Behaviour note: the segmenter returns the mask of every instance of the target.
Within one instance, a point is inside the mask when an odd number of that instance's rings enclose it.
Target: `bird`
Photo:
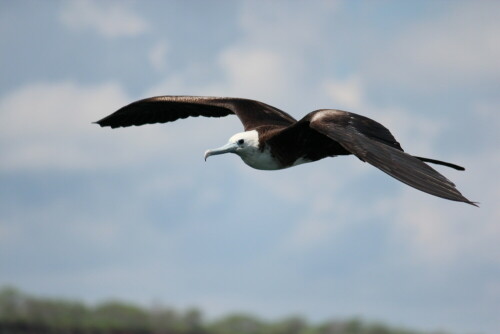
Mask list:
[[[259,101],[245,98],[224,97],[164,95],[142,99],[129,104],[96,122],[99,126],[115,128],[170,122],[189,117],[222,117],[235,114],[242,123],[244,131],[232,135],[226,144],[219,148],[207,150],[204,155],[205,161],[211,156],[229,153],[237,154],[249,167],[261,170],[279,170],[331,157],[354,155],[362,161],[370,164],[400,181],[423,192],[452,201],[463,202],[474,206],[478,205],[464,197],[453,183],[426,163],[438,164],[462,171],[466,168],[448,162],[411,155],[405,152],[389,130],[381,124],[367,117],[351,112],[335,109],[319,109],[306,114],[302,119],[297,120],[287,113],[277,108]]]

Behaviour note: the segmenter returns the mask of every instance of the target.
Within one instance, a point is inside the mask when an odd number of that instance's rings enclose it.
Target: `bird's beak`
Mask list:
[[[211,150],[207,150],[204,156],[205,162],[209,156],[213,155],[217,155],[227,153],[235,153],[235,152],[238,147],[238,145],[234,143],[229,143],[219,148]]]

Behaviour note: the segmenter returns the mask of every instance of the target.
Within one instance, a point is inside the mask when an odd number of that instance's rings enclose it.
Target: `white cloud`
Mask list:
[[[152,126],[146,131],[130,129],[125,133],[117,129],[111,134],[108,129],[102,129],[97,125],[91,124],[131,101],[116,84],[106,84],[92,87],[80,86],[70,82],[30,84],[0,98],[0,149],[2,153],[2,164],[0,168],[5,170],[20,169],[56,168],[82,169],[111,166],[150,155],[162,146],[158,141],[169,136]],[[129,149],[143,145],[138,151],[140,156],[130,156]]]
[[[362,86],[359,77],[354,75],[344,80],[340,80],[329,78],[324,84],[324,88],[327,94],[332,100],[335,104],[337,109],[350,110],[361,110],[363,106],[364,100],[363,102],[364,96],[363,95]]]
[[[166,42],[165,41],[161,41],[157,43],[150,49],[150,51],[148,55],[149,60],[153,68],[157,71],[163,71],[166,69],[167,65],[167,59],[168,47]]]
[[[249,98],[271,103],[280,98],[284,100],[290,91],[295,72],[291,70],[289,61],[281,54],[272,50],[263,48],[255,48],[243,43],[227,47],[220,52],[215,63],[210,66],[220,70],[216,76],[211,76],[209,82],[202,73],[206,71],[197,64],[193,64],[170,75],[162,82],[149,89],[144,95],[148,96],[165,94],[176,95],[229,96]]]
[[[239,46],[225,50],[220,56],[220,65],[224,70],[226,74],[226,82],[223,88],[226,91],[232,91],[230,95],[243,96],[267,100],[280,95],[287,89],[290,76],[287,70],[287,61],[279,54],[267,49],[256,49],[251,47]]]
[[[79,0],[73,0],[65,2],[60,14],[61,21],[67,26],[73,29],[80,30],[92,30],[105,37],[110,38],[131,36],[135,36],[144,33],[148,28],[147,22],[136,14],[132,9],[128,7],[127,2],[121,1],[113,1]]]

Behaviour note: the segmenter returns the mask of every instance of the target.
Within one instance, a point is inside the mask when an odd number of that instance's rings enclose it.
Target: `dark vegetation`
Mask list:
[[[382,324],[374,323],[367,323],[357,319],[342,321],[331,321],[321,324],[311,324],[299,317],[292,317],[276,321],[266,321],[247,314],[234,314],[212,321],[205,321],[200,311],[192,309],[181,312],[161,306],[156,306],[146,309],[127,303],[115,301],[105,302],[92,307],[79,302],[64,300],[33,297],[25,294],[13,288],[2,288],[0,292],[0,334],[30,334],[41,333],[102,334],[106,333],[121,334],[262,334],[423,334],[420,332],[388,327]]]

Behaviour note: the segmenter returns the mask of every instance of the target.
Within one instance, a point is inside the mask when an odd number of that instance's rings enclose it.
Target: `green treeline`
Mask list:
[[[91,307],[80,302],[56,299],[40,298],[27,295],[14,288],[2,288],[0,292],[0,333],[20,334],[25,333],[130,333],[181,334],[419,334],[423,333],[402,329],[392,328],[376,323],[367,323],[357,319],[342,321],[331,321],[321,324],[311,324],[299,317],[292,317],[276,321],[266,321],[247,314],[234,314],[212,321],[205,321],[200,311],[196,309],[192,309],[180,312],[173,309],[160,306],[145,309],[129,303],[114,301],[107,302]]]

